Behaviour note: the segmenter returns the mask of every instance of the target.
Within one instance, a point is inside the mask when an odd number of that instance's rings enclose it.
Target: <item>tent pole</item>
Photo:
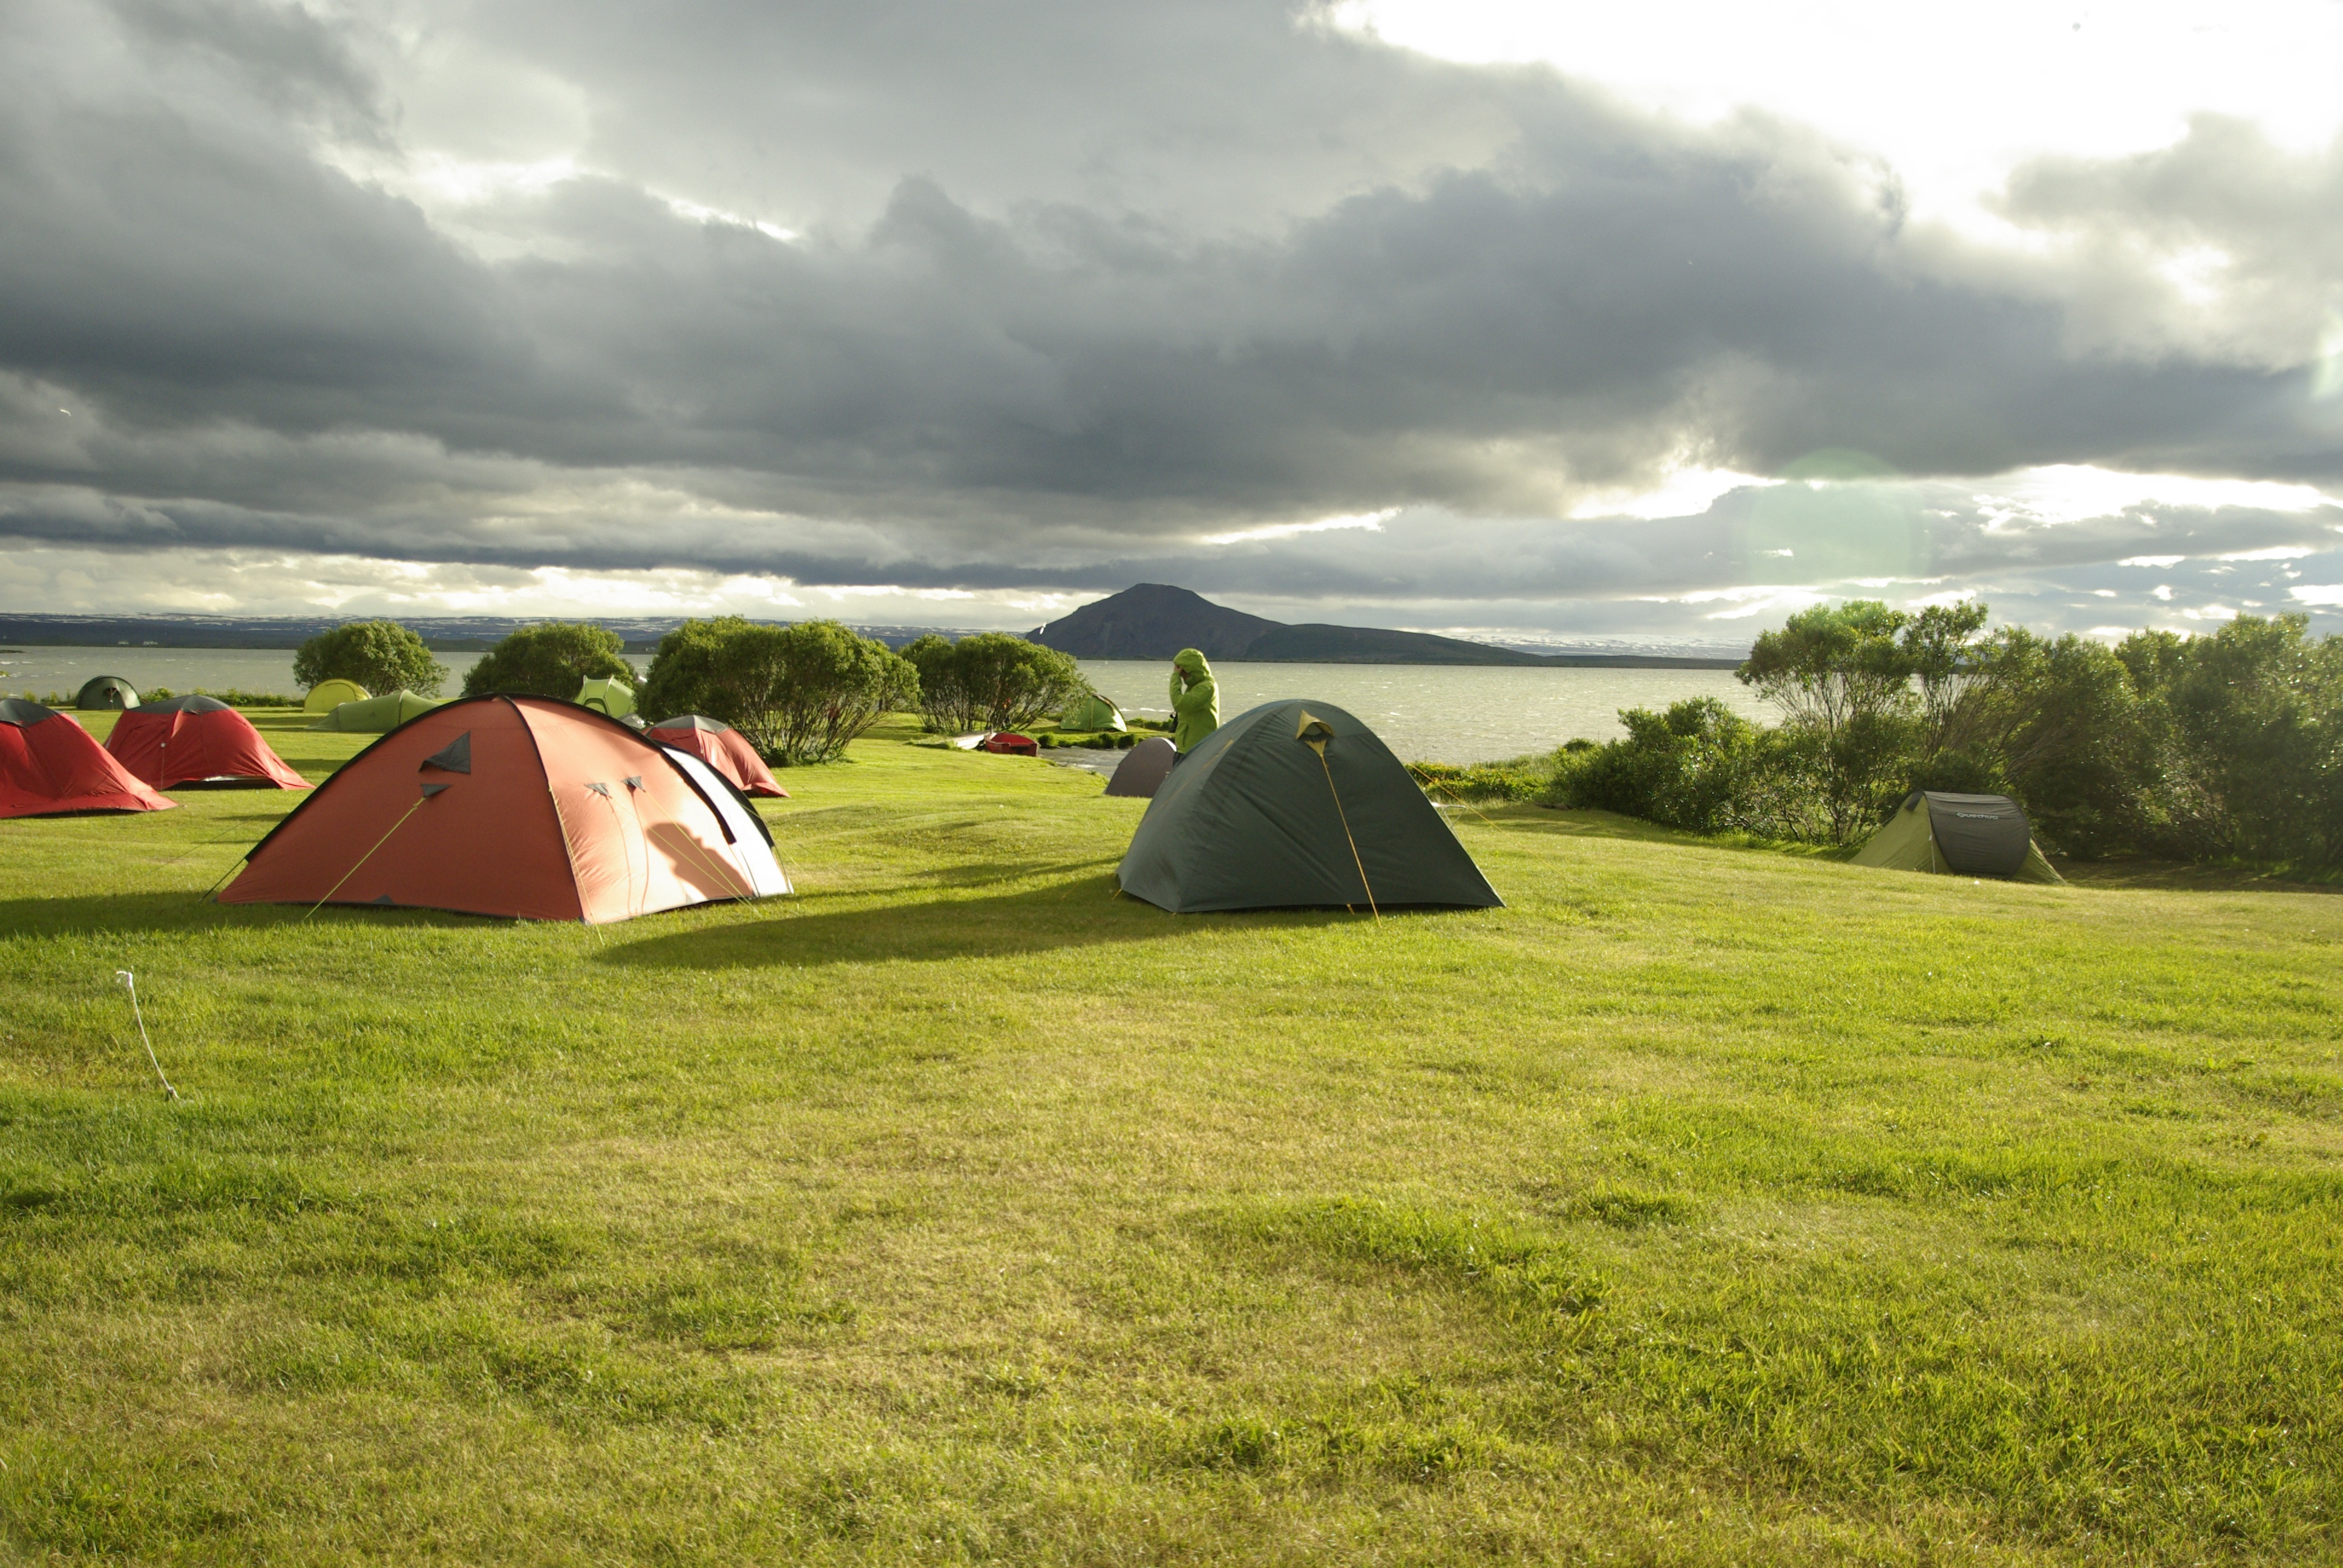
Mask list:
[[[1379,925],[1380,914],[1354,839],[1347,825],[1347,819],[1331,774],[1331,767],[1325,756],[1324,742],[1322,739],[1307,741],[1319,757],[1338,811],[1338,819],[1342,825],[1370,905],[1371,916]]]

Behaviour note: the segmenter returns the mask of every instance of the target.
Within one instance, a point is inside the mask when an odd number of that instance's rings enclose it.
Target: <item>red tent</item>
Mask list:
[[[994,732],[985,736],[980,749],[989,753],[1038,757],[1039,744],[1032,739],[1024,735],[1009,732]]]
[[[0,699],[0,817],[21,817],[92,811],[136,811],[171,809],[173,805],[129,773],[71,718],[25,699]]]
[[[309,782],[288,767],[240,712],[216,699],[197,695],[149,703],[123,712],[105,749],[131,773],[159,790],[187,783],[224,783],[306,789]]]
[[[747,795],[785,799],[789,798],[753,748],[728,724],[696,713],[664,719],[645,731],[650,739],[685,750],[713,766]]]
[[[340,903],[417,907],[518,918],[611,921],[699,902],[789,892],[764,827],[746,802],[699,759],[668,751],[617,720],[568,702],[528,696],[486,696],[442,705],[391,730],[336,772],[247,853],[246,869],[218,895],[222,902]]]

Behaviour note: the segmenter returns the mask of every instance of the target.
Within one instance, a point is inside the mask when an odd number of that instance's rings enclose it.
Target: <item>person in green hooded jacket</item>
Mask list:
[[[1182,649],[1174,658],[1169,689],[1174,716],[1173,741],[1179,752],[1184,756],[1219,728],[1220,715],[1216,685],[1204,654],[1193,648]]]

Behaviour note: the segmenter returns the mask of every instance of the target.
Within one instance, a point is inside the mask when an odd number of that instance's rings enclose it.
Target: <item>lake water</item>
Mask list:
[[[142,691],[159,686],[181,692],[198,688],[277,693],[297,698],[303,688],[293,678],[293,650],[223,648],[142,648],[118,646],[107,648],[51,647],[0,648],[0,696],[61,692],[69,697],[89,679],[99,675],[118,675]],[[451,694],[459,689],[465,674],[485,655],[479,651],[435,654],[451,673],[443,691]],[[624,656],[639,672],[649,667],[649,654]]]
[[[1286,698],[1316,699],[1344,709],[1376,729],[1403,759],[1459,762],[1495,759],[1551,749],[1571,739],[1607,739],[1622,733],[1616,712],[1636,705],[1657,709],[1686,698],[1712,695],[1747,718],[1772,716],[1727,670],[1569,668],[1228,663],[1214,666],[1224,718],[1262,702]],[[162,648],[115,647],[0,649],[0,696],[74,691],[95,675],[119,675],[142,690],[159,685],[181,691],[198,687],[297,693],[290,650]],[[1082,660],[1082,668],[1097,689],[1130,711],[1161,716],[1168,711],[1168,661]],[[438,654],[451,673],[447,690],[456,690],[479,653]],[[648,668],[649,655],[628,655],[638,670]]]
[[[1691,697],[1714,697],[1751,719],[1775,717],[1728,670],[1253,663],[1213,662],[1224,719],[1263,702],[1291,698],[1317,699],[1344,709],[1373,729],[1402,759],[1463,763],[1499,759],[1552,749],[1574,738],[1607,740],[1624,733],[1617,711],[1636,706],[1658,709]],[[1167,716],[1169,662],[1085,660],[1081,665],[1096,689],[1130,712]]]

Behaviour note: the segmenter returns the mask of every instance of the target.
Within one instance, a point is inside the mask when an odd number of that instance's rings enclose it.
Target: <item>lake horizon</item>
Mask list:
[[[1640,706],[1658,709],[1688,698],[1713,697],[1745,719],[1771,719],[1771,709],[1727,669],[1554,667],[1252,663],[1227,660],[1214,664],[1224,720],[1262,703],[1300,697],[1342,708],[1374,729],[1403,760],[1473,763],[1546,751],[1576,738],[1603,742],[1624,733],[1618,711]],[[298,694],[291,649],[116,646],[0,648],[0,696],[71,694],[93,677],[116,674],[143,691],[161,686],[180,693],[198,688]],[[1168,714],[1169,661],[1081,659],[1081,668],[1094,688],[1129,712],[1155,718]],[[454,693],[482,652],[436,654],[450,671],[445,690]],[[650,654],[624,655],[639,675],[649,666]]]

